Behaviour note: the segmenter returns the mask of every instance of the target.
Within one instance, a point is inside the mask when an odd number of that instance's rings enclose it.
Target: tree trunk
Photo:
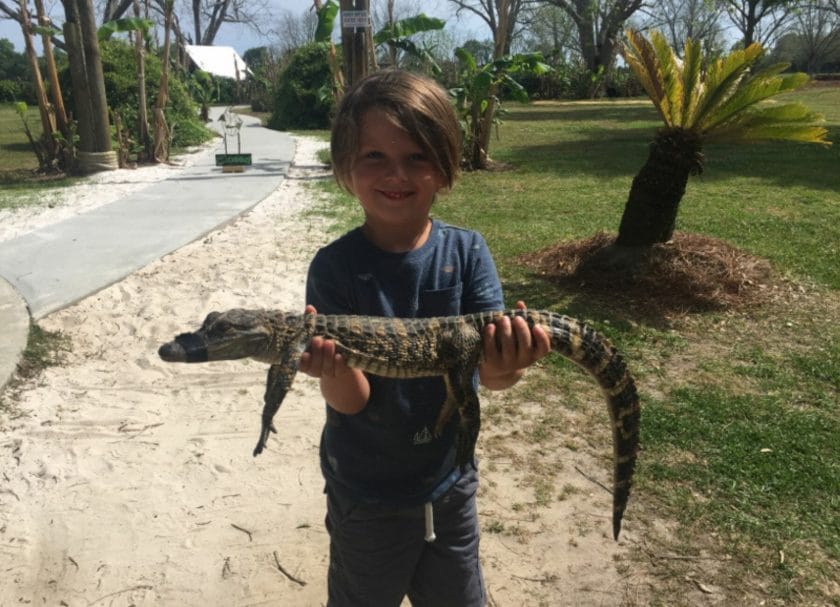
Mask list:
[[[82,173],[89,173],[118,168],[116,154],[112,151],[110,127],[102,66],[100,57],[96,25],[91,0],[62,0],[66,17],[64,29],[78,119],[79,146],[77,170]]]
[[[67,142],[67,145],[71,145],[70,139],[71,135],[58,76],[58,72],[52,48],[52,42],[49,34],[42,34],[42,44],[47,67],[48,75],[55,118],[57,127]],[[38,21],[41,26],[46,25],[47,20],[43,0],[35,0]]]
[[[90,89],[93,123],[92,122],[93,134],[94,152],[107,152],[111,150],[111,138],[106,94],[104,80],[104,76],[99,48],[97,29],[94,12],[91,0],[77,0],[81,31],[85,57],[85,68],[89,76],[88,81]]]
[[[473,116],[473,126],[471,160],[471,168],[474,170],[486,170],[490,160],[488,152],[493,128],[493,120],[496,109],[496,101],[497,87],[493,85],[487,100],[487,105],[483,113]],[[478,109],[478,103],[474,107]]]
[[[695,133],[678,129],[661,129],[652,143],[646,163],[634,178],[621,221],[616,245],[620,247],[650,247],[657,243],[666,242],[672,237],[680,202],[684,194],[689,175],[702,171],[701,138]]]
[[[87,73],[85,69],[84,52],[81,39],[82,35],[76,14],[74,0],[63,0],[65,8],[66,18],[63,28],[71,77],[76,120],[78,124],[79,139],[79,149],[88,151],[92,150],[90,136],[92,116]]]
[[[139,143],[142,147],[142,161],[148,160],[151,156],[152,148],[149,130],[148,111],[146,91],[145,62],[145,47],[143,37],[141,31],[135,31],[135,49],[138,85],[138,123]],[[141,11],[139,0],[134,0],[133,5],[135,18],[141,18]]]
[[[165,27],[161,74],[159,89],[154,110],[155,126],[153,158],[155,162],[166,162],[169,157],[170,130],[167,125],[165,115],[165,108],[168,101],[168,85],[170,45],[174,0],[166,0],[164,18]]]
[[[20,0],[21,27],[24,39],[26,52],[29,63],[41,120],[42,132],[41,142],[46,152],[47,164],[51,164],[56,156],[56,144],[53,134],[55,130],[54,119],[46,93],[33,41],[30,19],[26,1]],[[49,166],[40,166],[42,170],[49,169]]]

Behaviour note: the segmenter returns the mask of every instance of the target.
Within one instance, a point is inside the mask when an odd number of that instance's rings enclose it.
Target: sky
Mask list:
[[[424,13],[447,20],[447,28],[457,32],[456,35],[464,40],[470,38],[485,39],[490,37],[489,28],[476,17],[463,18],[460,23],[456,23],[450,3],[445,0],[424,0],[422,4]],[[240,55],[250,48],[266,45],[273,41],[269,38],[262,38],[247,27],[234,24],[224,24],[217,35],[215,45],[233,46]],[[268,0],[271,12],[279,17],[284,10],[299,16],[311,8],[313,4],[312,0]],[[23,40],[19,25],[12,20],[0,19],[0,38],[10,39],[18,53],[24,51]],[[64,21],[63,11],[59,2],[54,2],[53,14],[55,23],[60,24]],[[400,2],[396,0],[398,8]],[[13,6],[17,2],[10,2]]]

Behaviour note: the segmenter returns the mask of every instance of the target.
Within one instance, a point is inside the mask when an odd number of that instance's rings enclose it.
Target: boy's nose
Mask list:
[[[407,179],[407,173],[406,168],[402,162],[398,161],[393,161],[388,164],[386,174],[388,178],[404,181]]]

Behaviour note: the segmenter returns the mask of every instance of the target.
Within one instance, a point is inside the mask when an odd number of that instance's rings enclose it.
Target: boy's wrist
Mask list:
[[[491,390],[503,390],[512,386],[518,382],[524,374],[525,369],[517,369],[513,371],[505,372],[493,372],[488,369],[479,368],[479,378],[481,385]]]

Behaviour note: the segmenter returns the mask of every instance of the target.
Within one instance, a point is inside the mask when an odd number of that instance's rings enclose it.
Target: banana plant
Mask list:
[[[103,24],[97,30],[97,37],[100,42],[107,41],[115,34],[137,31],[142,33],[144,37],[148,37],[150,31],[154,26],[154,22],[148,19],[135,17],[123,18],[110,21]]]
[[[690,175],[700,174],[704,167],[704,145],[708,143],[749,143],[777,140],[828,145],[826,129],[818,125],[823,117],[797,102],[766,104],[762,102],[781,93],[798,89],[810,80],[804,73],[783,73],[789,64],[779,63],[754,70],[763,53],[762,47],[756,43],[704,64],[700,42],[686,41],[681,61],[660,32],[652,32],[649,40],[636,31],[627,31],[622,55],[652,101],[664,124],[654,136],[646,162],[634,179],[620,224],[616,245],[620,248],[648,248],[657,243],[668,241],[672,236],[679,207]]]
[[[497,59],[480,66],[474,56],[463,47],[456,49],[455,53],[460,65],[459,84],[450,90],[450,94],[455,98],[455,105],[462,125],[463,147],[462,163],[467,170],[487,169],[489,158],[488,153],[492,128],[500,126],[503,113],[500,98],[501,93],[506,93],[516,101],[525,102],[530,101],[527,92],[515,78],[518,73],[543,74],[551,71],[551,67],[544,63],[539,53],[518,54]]]
[[[218,99],[218,84],[212,75],[205,71],[196,69],[191,75],[188,82],[190,92],[194,100],[200,104],[200,114],[201,120],[205,123],[209,121],[209,108],[212,103]]]
[[[396,60],[397,50],[401,50],[410,56],[415,58],[428,65],[435,75],[440,75],[442,71],[436,61],[427,48],[419,46],[411,40],[411,36],[424,32],[444,29],[445,20],[427,16],[421,13],[415,16],[403,19],[387,25],[378,31],[373,37],[373,41],[377,46],[386,45],[391,53],[391,63],[396,67]]]
[[[343,74],[334,43],[332,39],[332,33],[334,29],[335,21],[339,13],[339,4],[337,0],[328,0],[322,4],[319,0],[315,0],[316,14],[318,18],[315,35],[315,42],[326,46],[329,66],[332,78],[332,82],[323,86],[320,90],[319,95],[324,102],[327,98],[338,99],[343,95],[345,85]]]

